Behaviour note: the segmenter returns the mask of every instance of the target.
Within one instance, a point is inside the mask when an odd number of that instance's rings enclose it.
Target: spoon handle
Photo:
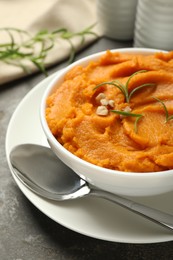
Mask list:
[[[143,205],[130,200],[111,193],[105,191],[93,189],[90,194],[95,196],[100,197],[107,200],[117,204],[123,207],[128,209],[133,212],[142,216],[160,225],[172,230],[173,232],[173,215],[166,213],[163,212],[159,210]]]

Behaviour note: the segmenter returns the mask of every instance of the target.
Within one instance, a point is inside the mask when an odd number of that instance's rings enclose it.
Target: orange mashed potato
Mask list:
[[[108,51],[97,61],[90,62],[86,67],[77,66],[67,73],[62,84],[57,86],[56,91],[48,97],[47,102],[46,117],[50,130],[56,138],[64,147],[77,156],[91,163],[102,167],[129,172],[149,172],[173,169],[173,121],[171,117],[173,114],[173,52],[163,53],[158,52],[153,55],[138,55],[114,53]],[[128,103],[122,91],[118,87],[108,84],[104,84],[99,87],[95,88],[100,83],[118,80],[118,83],[125,85],[132,74],[141,70],[147,70],[133,76],[129,81],[128,88],[129,95],[138,86],[151,83],[151,86],[145,86],[135,91]],[[111,100],[111,107],[109,104],[103,105],[107,112],[106,116],[97,113],[98,106],[101,106],[98,96],[101,93],[107,101]],[[135,123],[136,118],[132,116],[121,115],[113,112],[110,110],[127,111],[131,113],[142,115],[140,119]]]

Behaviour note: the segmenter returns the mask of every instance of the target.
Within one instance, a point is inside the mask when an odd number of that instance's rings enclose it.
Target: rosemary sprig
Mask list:
[[[121,91],[124,96],[127,103],[129,103],[132,96],[135,92],[142,88],[150,86],[155,86],[155,83],[146,83],[139,86],[135,88],[130,92],[129,93],[128,87],[130,80],[136,75],[140,73],[143,73],[147,71],[145,70],[140,70],[134,73],[130,76],[125,84],[122,84],[120,81],[116,80],[101,83],[95,86],[94,90],[95,90],[101,86],[108,84],[106,85],[112,85],[116,87]]]
[[[26,31],[16,28],[0,28],[0,32],[6,33],[8,37],[8,41],[4,43],[0,43],[0,61],[10,65],[17,66],[23,69],[27,73],[31,72],[29,70],[28,62],[34,64],[37,68],[37,69],[43,73],[47,76],[47,72],[45,66],[45,60],[50,50],[54,48],[55,45],[58,38],[62,39],[68,42],[70,46],[69,64],[75,59],[76,49],[73,43],[72,38],[77,37],[81,38],[80,47],[85,43],[85,36],[91,34],[95,36],[98,35],[94,32],[92,30],[95,24],[90,26],[79,32],[71,32],[64,28],[58,28],[57,30],[51,31],[46,30],[42,30],[38,32],[34,35],[32,35]]]
[[[138,129],[138,125],[137,127],[138,121],[144,116],[142,114],[138,114],[124,111],[116,110],[110,110],[111,112],[121,115],[125,117],[130,117],[128,116],[135,117],[136,117],[136,119],[134,123],[134,132],[137,133]]]
[[[166,123],[171,120],[173,119],[173,115],[169,115],[168,109],[167,108],[164,102],[158,98],[154,97],[153,98],[159,102],[163,107],[165,112],[165,118],[166,116],[165,123]]]
[[[84,45],[85,41],[85,36],[88,35],[92,35],[96,37],[97,37],[97,34],[96,33],[92,31],[93,27],[97,24],[94,24],[86,28],[80,32],[74,33],[72,33],[66,30],[62,31],[61,38],[66,40],[68,41],[71,48],[70,56],[69,59],[68,63],[71,63],[73,61],[76,54],[76,50],[71,40],[72,38],[76,37],[80,37],[81,39],[80,46]]]

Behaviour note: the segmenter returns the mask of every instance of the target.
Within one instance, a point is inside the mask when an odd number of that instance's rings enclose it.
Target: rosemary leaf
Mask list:
[[[67,29],[65,28],[62,28],[52,31],[53,36],[55,34],[63,33],[67,32]]]
[[[70,45],[71,48],[70,55],[68,62],[68,64],[72,63],[74,59],[76,52],[75,48],[71,40],[69,38],[68,41]]]
[[[167,108],[164,102],[158,98],[154,97],[153,98],[159,102],[163,107],[165,112],[165,116],[166,118],[165,123],[166,123],[171,120],[173,119],[173,115],[169,115],[168,109]]]
[[[99,84],[95,86],[93,90],[95,90],[100,87],[107,84],[108,85],[112,85],[118,88],[123,94],[124,95],[126,96],[125,90],[123,85],[117,80],[117,81],[104,82]]]
[[[36,64],[34,65],[47,77],[48,76],[47,71],[46,71],[44,66],[42,62],[37,60],[38,59],[32,59],[30,60],[34,63],[32,64]]]
[[[138,114],[124,111],[116,110],[109,110],[112,112],[117,114],[122,115],[126,117],[132,116],[130,117],[136,117],[136,119],[134,123],[134,130],[136,134],[138,130],[138,129],[137,125],[139,120],[144,116],[142,114]]]
[[[148,71],[146,70],[140,70],[136,72],[131,75],[128,79],[126,83],[125,88],[128,89],[128,86],[131,79],[136,75],[140,73],[143,73]]]
[[[138,117],[143,116],[142,114],[138,114],[124,111],[118,110],[110,110],[111,112],[121,115],[129,117],[128,116],[134,117]]]
[[[137,127],[138,122],[143,116],[144,115],[140,115],[137,117],[136,118],[134,125],[134,130],[136,134],[138,130],[138,125]]]
[[[152,87],[156,85],[155,83],[147,83],[143,84],[137,87],[131,91],[128,98],[129,98],[130,101],[131,97],[136,91],[145,87]]]
[[[171,115],[168,117],[168,121],[173,119],[173,115]]]

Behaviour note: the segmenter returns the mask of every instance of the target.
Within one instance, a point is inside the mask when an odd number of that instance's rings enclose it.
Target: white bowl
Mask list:
[[[59,158],[79,175],[91,184],[101,189],[114,193],[122,195],[133,196],[148,196],[155,195],[167,192],[173,190],[173,170],[164,171],[160,172],[138,173],[132,172],[126,172],[118,171],[100,167],[92,164],[79,158],[64,148],[55,138],[51,132],[46,121],[45,116],[46,100],[49,95],[54,92],[56,84],[60,84],[63,80],[65,74],[76,65],[86,66],[90,61],[97,60],[104,52],[91,55],[80,60],[65,68],[64,70],[57,74],[50,84],[48,86],[42,98],[40,113],[42,127],[52,149]],[[159,50],[154,49],[136,48],[128,48],[126,49],[119,49],[113,50],[114,52],[131,53],[138,53],[146,55],[151,54]]]

